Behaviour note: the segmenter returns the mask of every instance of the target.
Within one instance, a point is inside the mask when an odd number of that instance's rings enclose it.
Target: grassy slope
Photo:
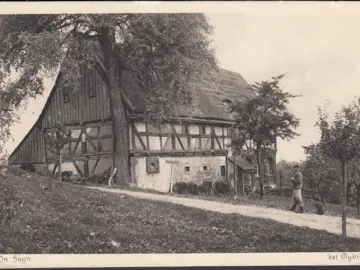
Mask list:
[[[42,190],[41,183],[50,181],[44,177],[34,175],[21,177],[11,176],[0,179],[0,222],[5,213],[15,213],[9,223],[0,226],[0,253],[135,253],[196,252],[268,252],[331,251],[358,251],[360,244],[360,240],[349,238],[345,239],[325,232],[312,230],[279,223],[268,220],[208,212],[172,204],[145,201],[125,196],[105,193],[70,184],[56,184],[52,190]],[[14,196],[6,208],[4,203],[10,195]],[[111,245],[111,241],[117,242],[118,246]]]

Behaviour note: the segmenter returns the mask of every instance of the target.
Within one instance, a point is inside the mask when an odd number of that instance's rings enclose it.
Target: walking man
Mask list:
[[[296,211],[297,214],[298,213],[303,213],[304,211],[304,205],[302,195],[303,176],[299,165],[295,165],[293,168],[294,172],[291,178],[291,179],[293,183],[293,192],[291,202],[292,204],[291,211]],[[296,210],[296,206],[299,205],[299,209],[297,212]]]

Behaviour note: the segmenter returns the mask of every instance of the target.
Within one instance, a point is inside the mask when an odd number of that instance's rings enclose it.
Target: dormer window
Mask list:
[[[233,105],[233,102],[228,99],[224,99],[222,102],[223,104],[227,109],[227,110],[231,111],[230,110]]]

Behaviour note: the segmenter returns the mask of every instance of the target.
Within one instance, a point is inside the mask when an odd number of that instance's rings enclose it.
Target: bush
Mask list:
[[[174,192],[179,194],[183,194],[187,193],[187,188],[188,188],[185,182],[178,182],[174,184],[173,189]]]
[[[210,195],[212,194],[214,190],[213,189],[213,183],[210,181],[204,181],[199,187],[199,191],[204,194],[209,196]]]
[[[214,183],[214,187],[216,194],[226,194],[230,192],[230,185],[228,183],[221,181]]]
[[[9,168],[9,172],[14,175],[17,176],[22,176],[27,175],[27,171],[24,170],[19,167],[21,166],[12,165],[14,166],[10,166]]]
[[[62,179],[62,181],[67,182],[69,182],[71,177],[73,174],[73,172],[69,171],[64,171],[61,173]],[[54,177],[57,178],[58,178],[59,174],[60,173],[56,173]]]
[[[245,195],[249,195],[252,191],[251,186],[246,186],[244,187]]]
[[[21,166],[20,164],[20,169],[21,169],[28,172],[35,173],[36,171],[35,167],[31,164],[22,164]]]
[[[191,182],[187,184],[187,190],[189,194],[194,195],[198,194],[198,185],[197,185],[194,183]]]

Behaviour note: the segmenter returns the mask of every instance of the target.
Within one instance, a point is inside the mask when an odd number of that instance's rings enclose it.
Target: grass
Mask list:
[[[359,251],[360,239],[346,238],[326,232],[297,227],[268,220],[210,212],[169,203],[153,202],[116,194],[112,194],[88,189],[82,186],[65,183],[57,183],[50,189],[43,189],[42,186],[49,183],[49,178],[36,175],[17,175],[9,174],[0,180],[0,219],[3,223],[0,227],[0,253],[117,253],[151,253],[248,252],[282,252]]]

